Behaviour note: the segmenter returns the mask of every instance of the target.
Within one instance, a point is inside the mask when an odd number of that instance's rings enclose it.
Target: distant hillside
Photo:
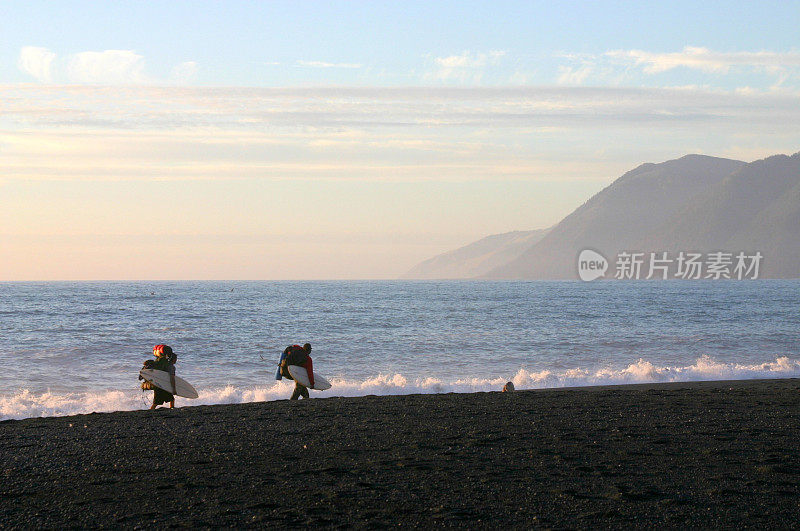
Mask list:
[[[529,233],[511,233],[494,236],[424,262],[406,276],[410,278],[463,278],[467,276],[498,279],[577,279],[577,256],[584,248],[601,252],[612,264],[620,251],[677,253],[681,251],[708,253],[719,251],[754,253],[759,250],[763,256],[759,277],[800,278],[800,152],[792,156],[778,155],[750,163],[700,155],[691,155],[658,164],[644,164],[626,173],[546,232],[540,232],[529,241],[517,240],[511,243],[512,235]],[[474,273],[492,264],[496,265],[480,273]],[[507,245],[508,253],[496,252]],[[613,269],[605,277],[613,276]]]
[[[655,232],[642,240],[638,246],[668,250],[692,249],[707,250],[760,251],[764,256],[762,277],[800,278],[800,152],[792,156],[777,155],[745,165],[710,188]]]
[[[681,158],[658,164],[644,164],[628,172],[597,194],[555,226],[542,240],[528,249],[517,258],[490,271],[484,276],[488,278],[533,279],[575,279],[577,257],[582,249],[589,248],[599,251],[611,261],[621,250],[650,250],[650,247],[641,247],[647,238],[680,212],[691,202],[745,164],[741,161],[697,155],[688,155]]]
[[[546,234],[548,229],[526,231],[517,231],[489,236],[463,247],[434,257],[419,264],[402,277],[409,279],[461,279],[477,277],[485,274],[500,264],[505,264],[517,257],[536,243]]]

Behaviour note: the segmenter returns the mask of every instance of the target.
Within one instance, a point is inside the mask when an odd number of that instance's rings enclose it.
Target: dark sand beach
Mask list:
[[[0,527],[126,527],[143,526],[376,527],[393,526],[495,528],[656,526],[797,527],[800,520],[800,380],[766,380],[487,393],[320,399],[196,407],[1,422],[2,478],[0,485]]]

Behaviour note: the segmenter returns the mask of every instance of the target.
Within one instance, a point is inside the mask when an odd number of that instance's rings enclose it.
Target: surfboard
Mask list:
[[[178,396],[193,399],[198,398],[198,394],[194,387],[185,380],[175,375],[175,383],[177,390],[172,389],[170,374],[165,371],[150,369],[143,369],[139,372],[142,378],[151,383],[156,387]]]
[[[311,387],[307,371],[304,367],[293,365],[288,365],[288,371],[295,380],[302,385],[311,389],[318,390],[326,390],[332,387],[329,381],[315,372],[314,374],[315,386]]]

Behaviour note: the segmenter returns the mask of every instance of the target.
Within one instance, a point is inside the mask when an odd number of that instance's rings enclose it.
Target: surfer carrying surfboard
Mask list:
[[[156,361],[148,360],[145,364],[145,369],[150,369],[163,371],[169,373],[170,379],[171,389],[176,389],[175,376],[175,364],[177,356],[169,345],[160,344],[153,347],[153,355],[156,357]],[[173,394],[157,386],[151,385],[154,392],[153,402],[150,408],[151,410],[162,404],[169,403],[171,408],[175,408],[175,400]]]
[[[298,345],[293,345],[286,348],[282,357],[280,364],[280,373],[283,377],[294,380],[296,384],[290,400],[297,400],[302,395],[305,399],[309,398],[308,387],[302,384],[290,373],[289,366],[297,366],[302,367],[306,370],[309,384],[314,389],[315,383],[313,372],[313,363],[310,354],[312,349],[310,343],[307,343],[301,347]]]
[[[176,376],[174,367],[177,357],[171,348],[166,345],[156,345],[152,351],[157,360],[147,360],[139,374],[139,379],[144,381],[140,387],[144,390],[154,390],[153,404],[149,409],[156,409],[159,405],[169,402],[170,408],[174,408],[175,395],[196,400],[199,396],[195,388],[188,382],[182,378]]]

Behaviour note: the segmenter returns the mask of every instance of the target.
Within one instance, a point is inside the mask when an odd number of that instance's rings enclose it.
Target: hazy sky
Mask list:
[[[633,166],[699,153],[749,160],[800,150],[800,2],[410,2],[0,2],[0,280],[99,279],[181,279],[393,278],[425,258],[493,233],[550,226]]]

